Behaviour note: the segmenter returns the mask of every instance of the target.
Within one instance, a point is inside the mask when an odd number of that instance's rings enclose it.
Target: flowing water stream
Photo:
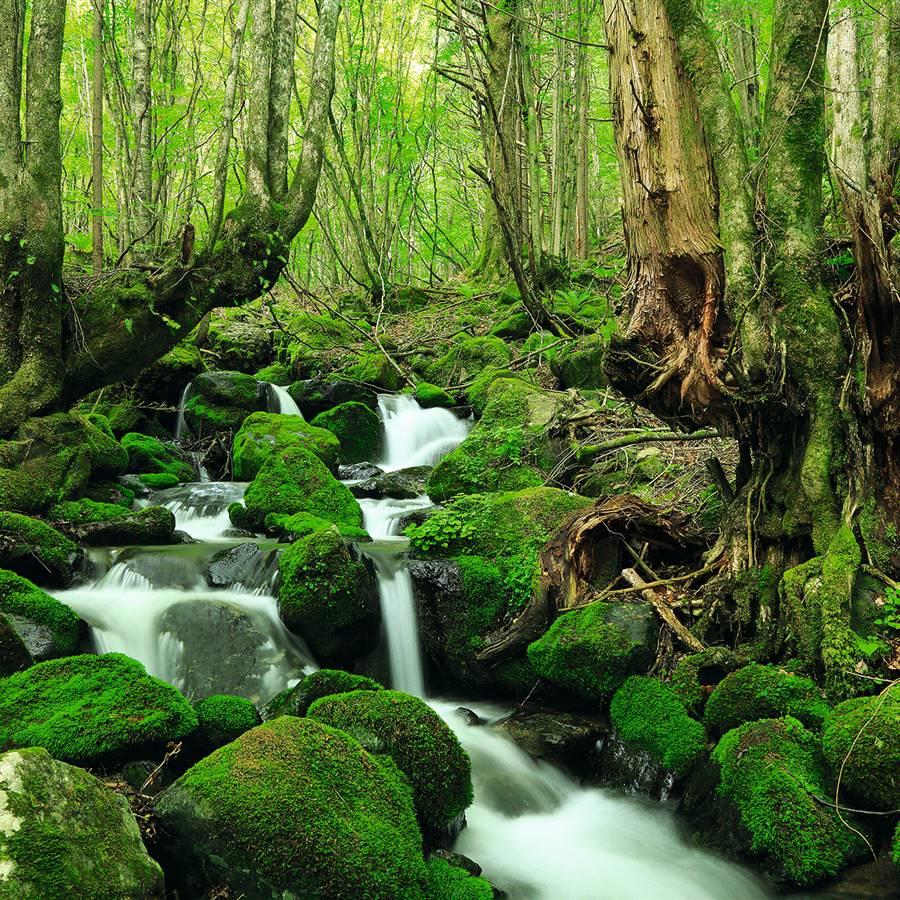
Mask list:
[[[488,726],[468,726],[456,709],[466,705],[490,723],[509,711],[477,703],[428,697],[412,584],[404,557],[407,541],[399,532],[402,517],[431,503],[425,495],[413,500],[361,500],[366,526],[374,541],[363,548],[376,567],[392,687],[424,697],[457,733],[472,758],[475,799],[455,849],[480,862],[486,874],[514,900],[646,900],[650,898],[754,900],[770,895],[748,871],[688,845],[673,816],[667,808],[580,786],[569,776],[546,763],[535,762],[507,738]],[[284,629],[276,611],[277,549],[273,541],[259,541],[228,584],[211,586],[206,573],[213,554],[248,543],[229,536],[228,504],[242,497],[245,484],[204,481],[159,492],[152,499],[174,510],[178,526],[198,543],[162,547],[98,550],[93,554],[94,578],[90,585],[57,594],[91,625],[97,651],[120,651],[141,661],[149,671],[196,697],[214,693],[237,693],[260,704],[316,666],[301,640]],[[445,409],[422,410],[409,396],[379,398],[385,425],[385,455],[378,465],[388,470],[431,464],[459,444],[470,426]],[[282,412],[300,413],[285,390],[272,389]]]

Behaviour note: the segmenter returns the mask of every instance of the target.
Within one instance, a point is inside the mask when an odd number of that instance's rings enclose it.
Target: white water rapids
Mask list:
[[[456,709],[464,704],[489,721],[506,713],[482,704],[429,698],[430,703],[455,731],[471,756],[475,797],[455,849],[477,861],[511,900],[753,900],[769,896],[749,872],[690,846],[680,834],[674,818],[665,808],[578,785],[572,778],[548,764],[533,761],[509,739],[487,725],[468,726]],[[57,594],[91,625],[98,651],[121,651],[139,660],[153,673],[194,694],[241,693],[260,703],[300,678],[313,664],[301,641],[287,631],[276,614],[274,544],[260,541],[262,556],[255,569],[241,570],[239,581],[216,589],[208,586],[203,572],[212,553],[241,543],[224,535],[230,526],[226,507],[243,495],[244,484],[200,483],[159,492],[152,500],[172,508],[180,528],[202,543],[167,547],[98,551],[95,557],[97,577],[90,586]],[[426,681],[412,585],[403,554],[407,543],[400,533],[401,518],[430,504],[424,495],[414,500],[362,500],[365,523],[374,541],[363,548],[376,565],[393,687],[426,697]],[[459,444],[469,425],[446,410],[422,410],[410,396],[380,398],[385,427],[385,458],[378,464],[389,471],[432,463]],[[281,388],[273,392],[284,403]]]

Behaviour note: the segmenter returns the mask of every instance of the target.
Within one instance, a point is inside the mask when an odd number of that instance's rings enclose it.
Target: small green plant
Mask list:
[[[409,538],[414,549],[424,553],[436,548],[447,549],[454,542],[468,538],[474,534],[474,524],[465,517],[449,509],[444,515],[429,518],[420,525],[411,525],[406,530],[406,534]]]
[[[900,589],[893,587],[887,587],[885,591],[885,598],[881,616],[875,620],[875,624],[884,627],[900,631]]]

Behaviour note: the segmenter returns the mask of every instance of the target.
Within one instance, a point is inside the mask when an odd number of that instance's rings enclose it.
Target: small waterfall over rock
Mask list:
[[[165,506],[175,514],[177,529],[187,533],[196,540],[221,540],[226,532],[233,528],[228,513],[229,504],[242,500],[247,483],[233,482],[202,482],[184,484],[157,492],[153,496],[153,504]]]
[[[188,382],[185,387],[180,398],[174,434],[175,441],[180,441],[184,435],[187,428],[184,413],[186,404],[190,396],[193,382]]]
[[[411,395],[379,395],[379,406],[384,423],[385,443],[384,459],[378,464],[387,471],[426,465],[433,465],[462,442],[468,433],[471,424],[461,419],[449,410],[437,408],[422,409]]]
[[[269,412],[303,417],[302,413],[297,404],[290,395],[287,388],[270,383],[268,383],[268,402]]]

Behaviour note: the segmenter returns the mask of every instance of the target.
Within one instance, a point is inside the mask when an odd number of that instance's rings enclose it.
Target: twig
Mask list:
[[[629,568],[622,571],[622,577],[632,585],[640,590],[642,595],[654,608],[661,618],[681,641],[685,645],[695,651],[701,651],[705,649],[704,644],[698,639],[680,622],[672,609],[659,594],[649,588],[648,584],[643,581],[635,570]]]

